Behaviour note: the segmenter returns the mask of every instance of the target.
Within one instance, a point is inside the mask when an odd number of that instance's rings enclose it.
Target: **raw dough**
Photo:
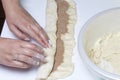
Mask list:
[[[49,36],[52,43],[52,47],[47,49],[45,49],[45,53],[47,54],[46,60],[47,58],[48,63],[44,64],[39,68],[38,73],[37,80],[58,80],[56,79],[64,78],[68,76],[72,73],[74,69],[73,68],[74,66],[72,62],[73,49],[75,45],[74,36],[74,30],[76,22],[76,8],[75,3],[71,0],[60,0],[66,2],[68,5],[68,7],[65,13],[68,16],[67,23],[65,26],[67,30],[66,30],[64,34],[62,33],[61,32],[62,32],[65,30],[63,29],[60,30],[64,30],[62,31],[60,31],[60,35],[59,37],[59,34],[56,34],[59,30],[56,29],[63,28],[63,26],[59,27],[58,26],[60,25],[56,25],[60,22],[59,21],[58,15],[59,16],[57,12],[57,0],[56,1],[54,0],[48,0],[47,7],[47,15],[46,19],[47,21],[47,25],[45,29],[48,34],[48,36]],[[59,54],[60,56],[59,56],[57,56],[58,60],[53,58],[55,58],[55,57],[59,52],[56,51],[58,50],[58,51],[62,50],[63,54],[61,53],[61,55]],[[62,40],[63,45],[59,44],[58,38],[59,38],[61,42]],[[67,17],[63,16],[61,17],[64,19]],[[61,24],[64,24],[64,22],[61,22]],[[64,47],[62,47],[58,46],[60,45]],[[61,59],[60,55],[61,56],[62,54],[62,57]],[[61,49],[59,50],[57,49]],[[56,64],[57,62],[57,66]]]
[[[94,62],[96,64],[103,69],[113,73],[120,74],[120,32],[116,32],[118,33],[112,33],[103,37],[102,37],[96,41],[94,46],[90,51],[89,55],[90,57]]]
[[[46,80],[48,77],[53,67],[54,61],[54,57],[56,49],[56,38],[57,40],[56,33],[57,28],[56,30],[57,26],[56,28],[57,20],[57,6],[55,0],[47,0],[47,7],[46,14],[47,12],[46,17],[46,28],[45,29],[51,41],[52,45],[52,47],[47,49],[45,49],[45,52],[47,56],[46,58],[47,62],[46,64],[41,65],[38,71],[38,74],[36,80]]]
[[[56,0],[56,1],[58,5],[58,26],[57,26],[59,30],[61,28],[62,31],[61,31],[58,30],[57,39],[58,37],[58,43],[57,41],[58,49],[61,49],[57,51],[61,51],[57,53],[55,54],[58,54],[58,53],[63,52],[63,54],[63,56],[62,53],[60,54],[64,57],[60,58],[59,57],[61,56],[59,55],[57,56],[56,61],[55,59],[55,62],[58,63],[60,64],[58,66],[59,67],[55,68],[57,70],[53,70],[51,74],[50,75],[47,80],[55,80],[59,79],[64,78],[72,74],[74,69],[74,66],[72,62],[73,50],[73,49],[75,45],[74,34],[74,30],[77,18],[76,17],[76,8],[75,4],[73,0]],[[62,10],[60,11],[59,12],[60,8],[64,8],[68,9],[64,12],[64,9],[60,9]],[[59,60],[57,60],[58,59],[63,59],[61,63],[59,63],[59,62]],[[60,41],[59,38],[61,39],[63,43],[61,43],[59,44]],[[63,34],[60,35],[62,36],[59,36],[60,31],[61,33],[63,32]],[[63,44],[63,46],[64,47],[62,47],[58,46],[62,44]],[[66,27],[67,30],[66,31],[64,27]],[[62,25],[66,23],[67,23],[66,25]],[[63,18],[64,19],[59,19],[59,18]],[[63,48],[63,51],[62,52],[62,48]],[[63,15],[67,14],[66,15],[66,16]],[[65,20],[67,21],[64,21]]]

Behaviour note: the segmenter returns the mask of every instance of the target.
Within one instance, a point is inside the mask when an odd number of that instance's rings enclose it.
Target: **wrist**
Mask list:
[[[19,4],[19,0],[1,0],[1,1],[3,5],[6,4],[4,5],[9,4],[7,5],[12,4]]]
[[[19,0],[1,0],[5,13],[7,13],[11,12],[11,10],[19,6],[20,6],[20,4]]]

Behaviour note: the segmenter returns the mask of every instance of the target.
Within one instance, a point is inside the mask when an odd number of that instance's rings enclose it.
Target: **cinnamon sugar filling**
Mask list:
[[[57,28],[57,34],[56,32],[57,36],[56,47],[55,59],[54,66],[52,72],[56,71],[58,66],[63,62],[63,59],[64,55],[63,57],[64,53],[64,43],[61,39],[61,36],[65,34],[66,32],[67,34],[68,29],[67,31],[67,26],[69,18],[69,15],[65,12],[68,10],[69,6],[69,5],[66,1],[62,0],[56,0],[57,6],[58,4],[58,10],[57,8],[58,12],[57,10],[58,15]]]

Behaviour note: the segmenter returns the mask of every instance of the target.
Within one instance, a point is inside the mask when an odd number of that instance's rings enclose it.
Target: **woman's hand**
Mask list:
[[[43,63],[46,62],[44,58],[45,58],[44,51],[41,49],[43,48],[41,48],[36,45],[32,43],[20,40],[11,39],[5,38],[0,38],[0,64],[11,67],[22,68],[28,68],[32,66],[32,65],[36,65],[35,66],[40,64],[39,62]]]
[[[8,25],[10,29],[15,35],[21,39],[26,40],[30,40],[28,39],[32,38],[34,39],[44,47],[49,47],[49,39],[46,33],[43,28],[39,25],[29,13],[22,7],[21,6],[19,2],[19,0],[2,0],[3,5],[5,12],[6,16],[6,20]]]

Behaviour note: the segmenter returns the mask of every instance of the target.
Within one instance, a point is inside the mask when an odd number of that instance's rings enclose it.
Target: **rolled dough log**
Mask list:
[[[47,7],[47,15],[46,19],[47,21],[47,25],[45,29],[48,34],[48,36],[49,36],[52,43],[52,47],[45,50],[45,51],[47,55],[46,60],[47,58],[48,63],[44,64],[39,68],[38,73],[37,80],[55,80],[67,77],[68,75],[69,77],[70,73],[71,75],[74,69],[74,66],[72,62],[73,49],[75,45],[74,36],[74,30],[77,18],[76,17],[76,7],[74,2],[72,1],[74,0],[48,0]],[[59,37],[59,34],[56,34],[57,32],[59,33],[59,30],[56,29],[63,28],[64,31],[64,29],[63,25],[59,26],[59,15],[58,16],[59,12],[61,14],[67,14],[67,19],[65,19],[67,23],[65,26],[67,30],[66,29],[63,35],[62,30]],[[59,6],[60,4],[62,9],[66,7],[62,7],[65,4],[63,3],[67,3],[68,6],[67,7],[65,13],[63,10],[63,13],[61,8],[61,10],[61,11],[56,10],[59,8],[61,7]],[[62,41],[63,45],[62,46],[64,47],[57,46],[59,45],[59,41]],[[59,52],[59,55],[54,55],[57,54],[58,54],[57,50],[62,53],[61,54],[61,55],[60,54]],[[64,24],[65,21],[61,22],[60,24]],[[59,48],[64,48],[59,50],[58,50]],[[57,40],[60,38],[60,39],[58,42]],[[63,18],[66,18],[64,15]],[[60,61],[58,60],[63,59]],[[62,55],[62,57],[59,57],[61,56]],[[57,59],[54,58],[56,57]],[[57,66],[56,64],[57,62]]]

